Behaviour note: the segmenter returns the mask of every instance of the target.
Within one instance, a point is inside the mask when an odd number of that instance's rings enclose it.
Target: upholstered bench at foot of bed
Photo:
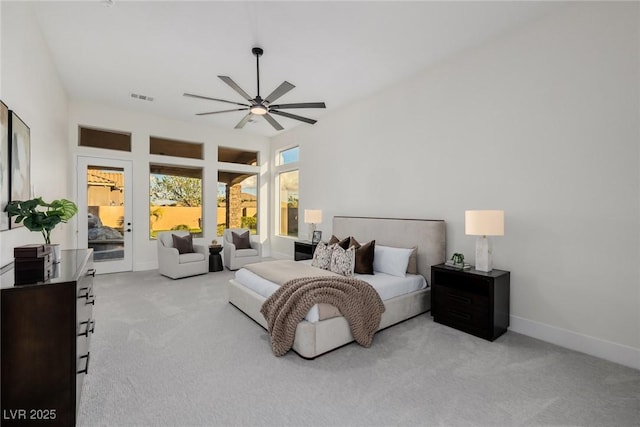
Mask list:
[[[304,358],[314,358],[322,354],[354,341],[348,323],[344,317],[337,317],[313,323],[306,321],[301,321],[296,330],[293,350]],[[430,289],[426,289],[397,297],[384,301],[386,310],[383,314],[378,330],[380,330],[428,311],[430,307]],[[235,280],[230,280],[228,287],[228,299],[230,303],[239,309],[267,330],[267,323],[261,313],[260,309],[266,298],[243,286]]]

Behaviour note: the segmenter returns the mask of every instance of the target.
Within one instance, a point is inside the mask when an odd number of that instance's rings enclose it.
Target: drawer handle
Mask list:
[[[95,296],[93,295],[87,295],[87,297],[85,305],[95,305]],[[94,299],[89,300],[90,297]]]
[[[90,353],[89,351],[86,355],[80,356],[79,360],[80,359],[86,359],[86,361],[85,368],[81,370],[77,371],[77,374],[88,374],[89,363],[90,357]]]
[[[95,277],[96,271],[95,269],[91,268],[92,269],[88,269],[86,275],[89,276]]]
[[[448,309],[449,313],[453,316],[462,319],[467,320],[471,320],[471,315],[467,313],[460,312],[456,310],[450,309]]]
[[[456,294],[450,293],[448,293],[448,296],[452,299],[465,304],[471,304],[472,300],[471,298],[462,296]]]
[[[87,321],[81,322],[80,325],[85,325],[85,327],[84,332],[80,332],[77,336],[86,336],[88,337],[90,333],[94,333],[95,325],[95,321],[93,320],[89,320]]]

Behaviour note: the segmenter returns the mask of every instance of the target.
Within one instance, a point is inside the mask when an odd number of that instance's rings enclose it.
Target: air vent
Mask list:
[[[155,99],[154,98],[149,96],[144,95],[140,94],[132,93],[129,95],[133,98],[151,102]]]

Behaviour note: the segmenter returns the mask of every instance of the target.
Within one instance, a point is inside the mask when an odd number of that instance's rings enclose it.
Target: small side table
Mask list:
[[[483,272],[475,270],[457,270],[441,264],[431,267],[431,312],[435,322],[440,323],[488,340],[493,341],[508,330],[510,314],[510,272],[495,269],[490,272]]]
[[[220,253],[222,250],[222,245],[217,245],[215,246],[209,246],[209,254],[210,252],[209,261],[209,272],[215,272],[224,270],[222,259]]]
[[[312,259],[315,250],[317,246],[317,243],[313,243],[309,241],[294,241],[294,260],[297,261],[301,260]]]

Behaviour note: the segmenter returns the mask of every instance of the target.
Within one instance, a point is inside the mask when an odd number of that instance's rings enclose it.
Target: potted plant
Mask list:
[[[65,223],[75,215],[78,211],[77,205],[73,202],[66,199],[61,199],[55,200],[50,203],[45,202],[39,197],[34,199],[23,201],[12,201],[8,203],[5,209],[10,218],[16,216],[15,223],[23,223],[25,227],[31,231],[41,231],[46,245],[53,246],[54,252],[54,262],[59,262],[59,245],[51,245],[50,235],[54,228],[60,223]]]

